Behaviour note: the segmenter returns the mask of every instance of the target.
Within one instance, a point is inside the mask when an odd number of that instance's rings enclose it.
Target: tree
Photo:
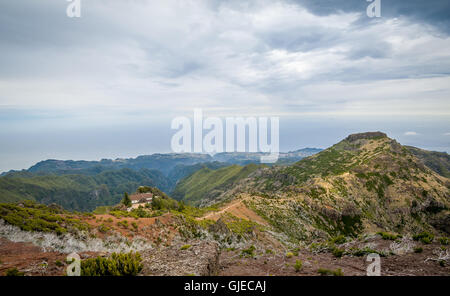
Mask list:
[[[124,197],[122,201],[123,204],[128,207],[131,207],[132,203],[130,198],[129,197],[127,192],[125,192],[124,195]]]

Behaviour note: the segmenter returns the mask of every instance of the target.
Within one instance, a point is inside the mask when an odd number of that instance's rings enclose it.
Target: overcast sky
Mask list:
[[[293,150],[307,146],[326,147],[338,141],[351,132],[382,130],[402,143],[439,151],[450,151],[450,0],[381,0],[381,18],[368,18],[366,8],[370,3],[364,0],[206,1],[86,0],[82,0],[81,18],[68,18],[66,14],[67,2],[63,0],[5,0],[0,3],[0,171],[25,168],[42,159],[93,159],[124,157],[170,151],[170,121],[176,116],[192,116],[194,108],[202,108],[206,116],[280,116],[281,150]]]

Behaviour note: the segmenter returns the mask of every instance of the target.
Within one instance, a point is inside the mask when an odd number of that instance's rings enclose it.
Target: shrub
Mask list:
[[[190,246],[192,245],[186,244],[188,245],[184,245],[179,249],[183,250],[186,250],[192,247]]]
[[[133,222],[131,223],[133,228],[136,230],[138,230],[138,226],[136,222]]]
[[[422,253],[423,252],[423,248],[421,247],[415,247],[414,250],[415,253]]]
[[[378,232],[377,234],[381,236],[383,240],[396,240],[396,239],[401,237],[401,235],[398,235],[386,232]]]
[[[289,253],[286,253],[286,257],[289,258],[291,258],[295,255],[291,252],[287,252]]]
[[[298,272],[301,270],[302,266],[302,261],[300,260],[296,260],[296,262],[294,266],[295,271]]]
[[[331,242],[337,244],[342,244],[346,242],[346,239],[344,235],[340,235],[331,239]]]
[[[319,268],[318,271],[319,274],[323,276],[342,276],[344,275],[341,269],[339,268],[335,270],[332,270],[323,268]]]
[[[21,205],[4,203],[0,204],[0,219],[2,219],[9,224],[14,225],[25,231],[51,232],[60,235],[69,232],[75,233],[79,230],[88,230],[90,226],[78,219],[69,218],[68,213],[60,209],[43,205],[30,201],[22,201]]]
[[[334,249],[333,247],[332,253],[334,256],[339,258],[342,257],[345,251],[346,250],[335,247]]]
[[[101,224],[98,228],[98,230],[102,233],[106,233],[111,229],[103,224]]]
[[[369,248],[370,247],[366,247],[362,249],[352,249],[351,252],[352,255],[359,257],[369,254],[373,253],[378,254],[382,257],[384,257],[387,255],[384,252]]]
[[[23,276],[26,274],[23,272],[21,272],[16,268],[15,267],[13,268],[8,269],[5,273],[6,276]]]
[[[59,261],[61,260],[56,260],[55,263],[56,266],[60,267],[64,265],[63,262]]]
[[[265,253],[268,254],[273,254],[273,251],[270,249],[266,249]]]
[[[86,259],[81,262],[81,275],[84,276],[135,276],[142,270],[143,266],[141,262],[142,260],[140,255],[137,251],[136,253],[131,252],[129,253],[113,253],[110,258],[105,258],[101,257]]]
[[[422,233],[414,235],[413,238],[416,241],[420,241],[425,244],[429,244],[433,241],[434,237],[434,235],[430,233],[426,232],[422,232]]]
[[[449,243],[449,238],[447,237],[442,237],[440,238],[439,239],[439,240],[442,246],[443,245],[448,245]]]
[[[126,220],[121,221],[117,222],[117,225],[122,227],[126,229],[128,228],[128,221]]]
[[[252,245],[250,247],[241,251],[241,256],[249,257],[253,257],[255,256],[254,252],[256,248]]]

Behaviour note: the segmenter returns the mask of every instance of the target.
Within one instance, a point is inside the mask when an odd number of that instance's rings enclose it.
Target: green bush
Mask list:
[[[423,248],[421,247],[415,247],[414,250],[415,253],[422,253],[423,252]]]
[[[342,276],[344,275],[341,269],[339,268],[335,270],[332,270],[323,268],[319,268],[318,271],[319,274],[323,276]]]
[[[434,239],[434,235],[430,233],[426,232],[422,232],[422,233],[414,235],[413,238],[416,241],[420,241],[425,244],[430,244]]]
[[[294,254],[293,252],[290,252],[286,253],[286,255],[287,258],[291,258],[295,255]]]
[[[129,253],[113,253],[110,258],[105,258],[101,257],[93,258],[82,260],[81,265],[81,275],[84,276],[135,276],[142,270],[143,266],[141,262],[142,260],[140,255],[137,251],[136,253],[131,252]]]
[[[346,242],[346,239],[344,235],[340,235],[336,237],[335,237],[330,240],[333,243],[338,244],[342,244]]]
[[[333,247],[332,253],[335,257],[339,258],[342,257],[345,251],[346,250],[335,247],[334,249]]]
[[[128,221],[126,220],[122,220],[124,221],[119,221],[117,222],[117,226],[120,226],[126,229],[128,228]]]
[[[253,257],[255,256],[254,252],[256,248],[252,245],[250,247],[241,251],[241,256],[249,257]]]
[[[440,237],[439,240],[442,246],[443,245],[449,245],[449,238],[447,237]]]
[[[23,272],[21,272],[16,268],[15,267],[13,268],[8,269],[5,273],[6,276],[23,276],[26,274]]]
[[[295,271],[298,272],[302,269],[302,261],[300,260],[296,260],[296,262],[294,266]]]
[[[55,263],[56,266],[60,267],[64,265],[63,262],[59,261],[61,260],[56,260]]]
[[[111,229],[103,224],[101,224],[98,228],[98,230],[102,233],[106,233]]]
[[[179,249],[183,250],[186,250],[192,247],[190,246],[192,245],[186,244],[188,245],[184,245]]]
[[[396,240],[396,239],[401,237],[401,235],[398,235],[386,232],[378,232],[377,234],[381,236],[383,240]]]

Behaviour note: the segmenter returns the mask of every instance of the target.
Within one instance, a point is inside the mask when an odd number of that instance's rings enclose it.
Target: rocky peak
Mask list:
[[[387,136],[385,133],[378,131],[376,132],[369,132],[352,134],[347,137],[346,140],[352,142],[362,139],[372,139],[383,138],[387,138]]]

